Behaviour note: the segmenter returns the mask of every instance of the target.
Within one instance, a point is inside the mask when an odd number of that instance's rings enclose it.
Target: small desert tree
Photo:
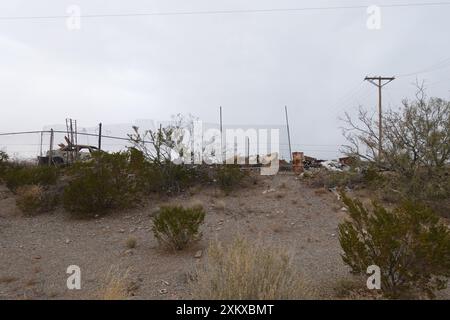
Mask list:
[[[405,99],[400,110],[390,110],[383,113],[383,122],[382,153],[378,153],[378,121],[374,119],[374,114],[360,108],[357,121],[346,113],[344,135],[349,143],[343,150],[346,154],[363,159],[374,165],[398,174],[391,189],[399,191],[404,195],[432,203],[442,199],[447,202],[450,195],[450,180],[449,176],[450,152],[450,102],[437,98],[427,98],[423,85],[417,85],[416,99],[412,101]]]
[[[375,161],[380,157],[382,165],[390,169],[409,175],[424,167],[428,170],[438,169],[443,167],[450,162],[450,102],[439,98],[427,98],[423,85],[417,85],[417,91],[415,100],[411,101],[407,99],[403,100],[402,107],[397,111],[390,110],[383,113],[383,123],[382,152],[379,156],[378,152],[378,121],[374,120],[374,115],[361,108],[358,115],[358,121],[354,121],[348,113],[344,120],[347,125],[344,129],[344,135],[351,144],[344,147],[347,153],[371,161]]]
[[[360,201],[350,199],[344,193],[342,197],[349,210],[350,220],[339,225],[339,238],[341,246],[344,252],[342,256],[344,262],[351,267],[353,274],[365,274],[368,266],[373,265],[380,267],[381,275],[381,289],[389,297],[397,298],[404,294],[413,291],[424,292],[432,297],[434,291],[445,288],[450,272],[450,234],[448,227],[439,222],[438,217],[426,207],[412,203],[406,203],[391,212],[378,204],[373,203],[373,211],[369,212]]]
[[[189,156],[191,141],[184,141],[185,137],[191,138],[194,134],[194,123],[197,119],[191,115],[185,116],[179,114],[172,117],[173,121],[168,126],[161,126],[155,130],[148,129],[141,132],[139,127],[133,126],[133,133],[128,135],[130,141],[134,148],[142,152],[147,160],[158,165],[164,165],[168,162]]]

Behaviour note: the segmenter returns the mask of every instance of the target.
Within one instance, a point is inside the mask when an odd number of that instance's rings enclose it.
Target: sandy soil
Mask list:
[[[337,231],[338,224],[346,215],[336,197],[330,192],[320,189],[311,189],[291,175],[279,175],[272,177],[259,177],[256,184],[236,191],[227,196],[212,188],[193,190],[188,194],[166,199],[150,199],[147,206],[124,212],[118,212],[92,220],[86,221],[72,219],[61,209],[54,212],[33,217],[25,217],[16,209],[14,196],[4,187],[0,185],[0,299],[85,299],[98,298],[99,290],[104,284],[108,271],[113,267],[123,270],[129,269],[129,283],[134,299],[191,299],[187,280],[189,275],[204,258],[206,249],[210,240],[217,239],[225,243],[229,242],[238,234],[253,240],[261,240],[268,244],[280,245],[291,250],[302,274],[320,298],[328,299],[336,297],[335,289],[343,279],[354,280],[341,259]],[[169,203],[186,203],[201,201],[208,211],[203,228],[203,239],[185,251],[172,253],[160,249],[150,230],[150,217],[158,206]],[[66,270],[69,265],[77,265],[81,268],[82,290],[68,290],[66,284],[67,277]],[[137,238],[137,248],[128,249],[125,242],[131,237]],[[449,290],[439,294],[439,298],[450,298]],[[203,251],[202,258],[194,257],[199,250]]]

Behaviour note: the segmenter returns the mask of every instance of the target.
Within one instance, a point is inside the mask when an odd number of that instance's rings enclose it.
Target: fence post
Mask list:
[[[51,129],[50,136],[50,141],[49,154],[48,165],[51,166],[53,162],[53,149],[54,137],[54,133],[53,129]]]
[[[43,155],[42,151],[43,143],[43,131],[41,131],[40,134],[40,157],[44,156]]]
[[[101,151],[101,147],[102,133],[102,123],[99,123],[99,129],[98,144],[98,150]]]

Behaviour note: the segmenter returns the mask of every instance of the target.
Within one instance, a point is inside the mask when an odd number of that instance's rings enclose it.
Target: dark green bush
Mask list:
[[[339,225],[339,240],[344,253],[342,257],[344,262],[351,267],[353,272],[357,274],[365,274],[368,266],[377,265],[381,271],[381,288],[384,294],[389,297],[398,298],[411,293],[425,293],[433,298],[433,291],[445,288],[450,272],[450,233],[447,226],[440,223],[439,219],[431,210],[424,206],[410,202],[406,203],[392,211],[388,211],[383,206],[373,203],[373,212],[369,212],[360,201],[350,199],[344,193],[343,200],[349,210],[350,220]]]
[[[0,150],[0,163],[6,162],[9,158],[8,154],[5,152]]]
[[[141,151],[135,148],[130,148],[130,170],[135,176],[140,189],[144,192],[156,192],[175,193],[180,192],[198,183],[206,181],[206,176],[202,166],[196,166],[178,165],[168,160],[157,162],[152,162],[147,159]]]
[[[55,167],[45,166],[36,166],[17,164],[11,164],[7,166],[3,175],[3,179],[9,189],[13,191],[22,186],[29,185],[40,185],[45,186],[52,185],[56,184],[58,177],[59,173],[59,169]]]
[[[390,179],[385,179],[383,185],[382,196],[388,198],[392,201],[401,201],[404,199],[414,199],[420,201],[425,204],[438,214],[445,217],[450,218],[450,168],[444,168],[440,170],[436,170],[432,173],[427,172],[425,169],[417,171],[414,175],[410,176],[393,173],[390,175]]]
[[[364,182],[368,184],[369,185],[378,185],[384,182],[384,177],[382,176],[377,168],[373,166],[369,166],[369,167],[363,170],[363,176]]]
[[[161,208],[159,212],[152,218],[153,225],[152,230],[160,244],[174,250],[182,250],[191,242],[197,240],[202,236],[198,229],[203,222],[205,217],[205,212],[202,206],[195,206],[191,208],[184,208],[181,206],[166,206]]]
[[[0,151],[0,183],[2,180],[2,178],[4,174],[7,167],[7,162],[9,158],[8,154],[2,151]]]
[[[229,192],[234,188],[240,184],[243,179],[245,175],[240,169],[239,165],[224,165],[217,167],[215,178],[220,188],[227,192]]]
[[[164,163],[157,165],[153,165],[153,174],[160,180],[153,186],[158,188],[160,191],[173,192],[180,192],[189,186],[193,185],[196,181],[195,180],[194,170],[184,165],[178,165],[173,163],[169,161],[165,161]]]
[[[69,185],[65,188],[63,198],[63,205],[67,210],[80,217],[87,217],[97,214],[104,213],[111,209],[131,208],[136,202],[138,198],[138,192],[136,178],[131,174],[129,153],[95,153],[91,161],[76,163],[68,170],[69,180]]]

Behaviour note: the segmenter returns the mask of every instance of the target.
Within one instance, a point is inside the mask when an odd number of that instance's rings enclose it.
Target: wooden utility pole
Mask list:
[[[223,134],[222,117],[222,106],[220,106],[220,128],[221,144],[221,153],[222,163],[225,163],[224,153],[223,150]]]
[[[386,85],[396,79],[394,78],[396,77],[369,77],[365,76],[365,81],[368,81],[377,87],[378,87],[379,113],[379,120],[378,125],[379,129],[378,146],[378,161],[382,160],[381,159],[382,151],[382,133],[383,135],[382,128],[382,88]]]
[[[290,161],[292,164],[293,159],[292,158],[292,152],[291,145],[290,132],[288,116],[287,106],[285,106],[285,113],[286,121],[287,131],[288,139],[289,149]]]

